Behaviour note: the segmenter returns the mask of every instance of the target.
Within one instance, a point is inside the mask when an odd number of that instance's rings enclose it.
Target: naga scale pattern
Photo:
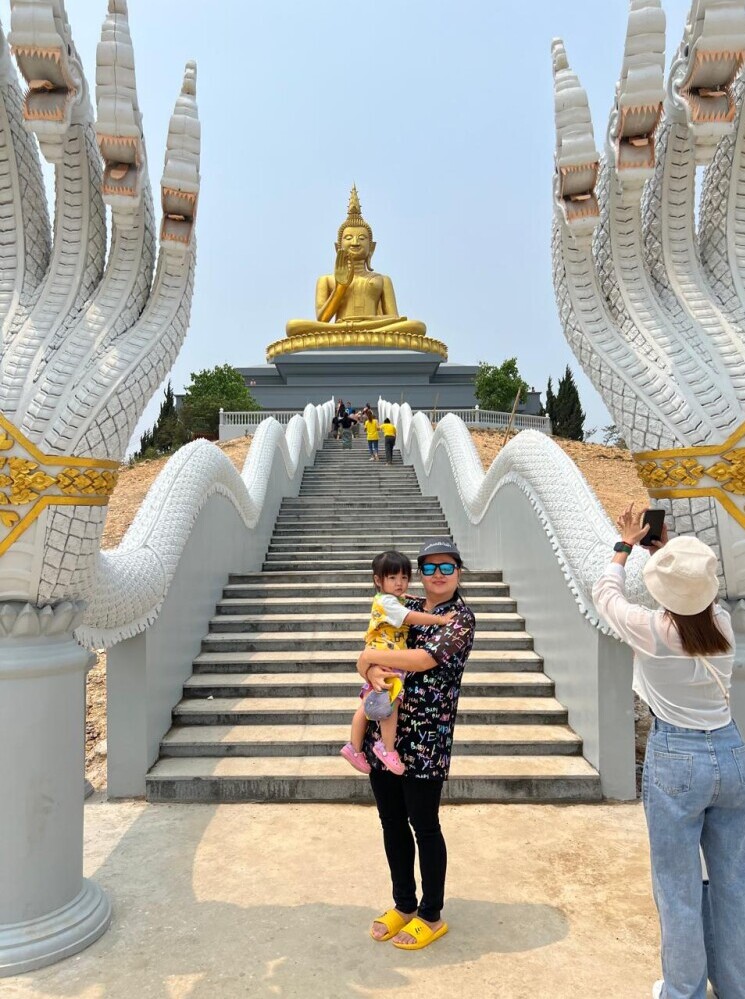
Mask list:
[[[742,111],[745,89],[741,73],[745,55],[745,4],[740,0],[693,0],[679,49],[665,79],[665,17],[659,0],[631,0],[624,54],[602,157],[596,148],[587,96],[569,63],[562,40],[552,43],[555,88],[556,162],[554,197],[553,276],[560,317],[569,345],[607,405],[618,428],[634,454],[643,481],[655,501],[666,509],[673,533],[693,533],[716,550],[720,558],[721,594],[736,603],[745,597],[745,289],[745,128]],[[700,223],[696,224],[697,169],[706,166],[700,194]]]

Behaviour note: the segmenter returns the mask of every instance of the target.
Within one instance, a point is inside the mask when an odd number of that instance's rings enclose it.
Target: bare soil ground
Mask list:
[[[555,439],[557,443],[577,465],[593,489],[609,516],[614,520],[628,503],[634,501],[640,508],[647,502],[647,494],[636,474],[635,466],[629,452],[618,448]],[[110,501],[102,545],[105,549],[116,547],[121,541],[140,507],[149,489],[167,462],[167,457],[122,467],[119,480]],[[101,649],[97,654],[97,663],[88,676],[86,738],[86,776],[97,790],[106,784],[106,653]],[[500,431],[481,430],[472,432],[483,465],[487,469],[503,446],[504,433]],[[247,437],[218,444],[240,472],[249,449],[251,438]],[[640,704],[636,706],[637,722],[637,761],[642,760],[649,718],[645,706]]]

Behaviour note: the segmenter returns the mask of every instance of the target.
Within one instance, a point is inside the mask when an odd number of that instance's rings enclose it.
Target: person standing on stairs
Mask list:
[[[351,414],[351,411],[347,410],[339,419],[339,425],[341,433],[342,448],[351,450],[352,446],[352,436],[353,428],[357,423],[356,417]]]
[[[377,592],[372,603],[370,622],[365,638],[365,649],[406,650],[410,626],[446,626],[452,618],[453,614],[437,615],[420,612],[407,607],[403,599],[412,575],[411,562],[407,556],[391,549],[376,556],[372,564],[373,582]],[[396,669],[387,679],[390,692],[383,695],[390,713],[380,720],[381,739],[374,744],[373,752],[386,768],[395,774],[402,775],[405,769],[395,748],[399,704],[402,698],[405,672]],[[341,754],[358,771],[369,775],[371,768],[362,750],[367,724],[367,698],[373,691],[371,684],[366,680],[359,695],[362,702],[355,712],[352,723],[351,740],[340,750]]]
[[[386,465],[393,465],[393,451],[396,440],[396,427],[391,422],[389,418],[385,418],[381,427],[384,436],[385,456]]]
[[[340,400],[337,407],[335,414],[332,420],[332,436],[338,440],[340,432],[341,420],[347,411],[343,400]]]
[[[407,770],[400,778],[386,769],[372,750],[379,737],[377,726],[368,725],[363,748],[371,768],[370,779],[383,831],[384,846],[392,880],[394,907],[375,919],[369,932],[375,941],[391,941],[398,949],[420,950],[449,931],[441,916],[444,900],[447,851],[439,820],[439,807],[444,782],[448,777],[455,720],[463,671],[474,641],[475,617],[459,593],[462,564],[460,553],[451,539],[439,537],[424,542],[417,559],[425,598],[407,597],[404,603],[412,610],[453,617],[446,626],[411,627],[406,651],[365,649],[358,661],[358,672],[377,691],[385,690],[387,678],[399,670],[407,672],[399,714],[396,749]],[[417,906],[415,871],[415,837],[419,853],[422,895]]]
[[[379,436],[380,430],[377,420],[374,416],[372,410],[368,408],[365,411],[365,424],[364,424],[371,461],[379,461]]]
[[[656,611],[629,602],[625,595],[625,562],[648,530],[631,505],[618,520],[621,537],[610,565],[594,586],[593,597],[598,612],[634,651],[634,690],[649,706],[653,716],[644,763],[642,794],[649,835],[653,892],[660,919],[663,978],[652,987],[653,999],[706,999],[708,977],[719,999],[745,999],[745,744],[730,711],[729,695],[734,659],[734,636],[729,613],[716,600],[719,589],[716,553],[695,537],[678,536],[668,542],[665,529],[643,571],[646,588],[660,606]],[[702,887],[700,849],[704,855],[709,881],[707,892]]]

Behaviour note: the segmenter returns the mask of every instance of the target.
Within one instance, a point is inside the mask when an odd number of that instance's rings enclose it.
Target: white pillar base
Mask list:
[[[72,636],[78,609],[70,603],[42,609],[28,605],[0,604],[0,844],[0,978],[18,974],[56,962],[85,948],[105,931],[111,919],[111,906],[100,888],[83,878],[85,675],[94,658]]]
[[[97,884],[84,878],[81,892],[72,902],[56,911],[26,922],[0,926],[0,978],[21,974],[49,965],[79,952],[97,940],[107,929],[111,920],[111,905],[107,896]]]

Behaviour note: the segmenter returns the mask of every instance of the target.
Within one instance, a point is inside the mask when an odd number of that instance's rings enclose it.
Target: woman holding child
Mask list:
[[[459,594],[462,562],[458,549],[448,538],[432,538],[422,546],[417,561],[425,597],[405,597],[405,605],[410,611],[448,618],[446,624],[410,627],[406,649],[366,648],[358,660],[358,672],[375,691],[385,690],[386,680],[405,670],[403,696],[398,707],[395,759],[403,764],[403,774],[387,766],[378,725],[368,724],[363,748],[370,771],[370,779],[383,830],[384,846],[391,874],[394,906],[374,921],[370,933],[376,941],[390,941],[400,949],[419,950],[445,934],[448,928],[441,918],[447,859],[446,847],[439,822],[439,806],[444,782],[448,777],[454,725],[463,671],[474,640],[475,618]],[[422,895],[418,905],[415,878],[415,838],[419,853]]]

